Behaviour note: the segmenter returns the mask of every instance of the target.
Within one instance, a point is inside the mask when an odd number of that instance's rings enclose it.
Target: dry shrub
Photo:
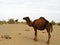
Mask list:
[[[10,39],[12,38],[8,35],[1,35],[1,38]]]

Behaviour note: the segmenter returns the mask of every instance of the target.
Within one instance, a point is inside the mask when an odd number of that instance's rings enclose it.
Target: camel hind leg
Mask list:
[[[49,31],[48,34],[48,39],[47,44],[51,43],[50,42],[51,35]]]
[[[50,42],[51,35],[50,32],[50,26],[49,23],[46,29],[48,34],[48,39],[47,44],[51,43]]]

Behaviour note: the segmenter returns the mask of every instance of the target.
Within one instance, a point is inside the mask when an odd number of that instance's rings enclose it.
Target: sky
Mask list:
[[[0,20],[7,20],[11,18],[15,19],[19,19],[19,21],[23,21],[23,17],[29,16],[30,17],[32,21],[41,17],[41,16],[46,18],[47,20],[52,21],[52,20],[56,22],[60,22],[60,0],[0,0]]]

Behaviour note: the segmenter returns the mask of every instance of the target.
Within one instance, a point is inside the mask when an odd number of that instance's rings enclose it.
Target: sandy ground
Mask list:
[[[21,24],[3,24],[5,25],[0,25],[0,45],[47,45],[49,44],[46,44],[46,43],[48,36],[46,30],[42,31],[39,31],[38,29],[38,41],[36,42],[33,40],[34,36],[34,32],[33,28],[28,26],[29,25]],[[53,25],[53,32],[51,33],[52,37],[51,36],[50,44],[49,45],[60,45],[60,26],[55,25],[54,27]],[[12,38],[10,39],[6,39],[1,37],[4,35],[8,35]],[[46,33],[43,33],[44,32]]]

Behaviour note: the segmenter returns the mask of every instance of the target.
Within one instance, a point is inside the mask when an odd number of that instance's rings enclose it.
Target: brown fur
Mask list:
[[[26,21],[28,25],[33,27],[35,32],[35,35],[34,40],[37,41],[37,28],[38,30],[42,30],[46,29],[48,33],[48,39],[47,43],[49,44],[51,35],[50,32],[51,27],[52,29],[52,24],[48,22],[50,21],[47,21],[44,17],[40,17],[40,18],[35,20],[32,22],[29,17],[25,17],[22,19],[26,20]],[[52,31],[52,30],[51,29],[51,31]]]

